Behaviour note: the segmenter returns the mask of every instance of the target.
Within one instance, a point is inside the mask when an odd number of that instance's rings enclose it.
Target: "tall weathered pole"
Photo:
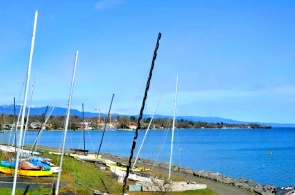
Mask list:
[[[137,122],[137,128],[136,128],[134,137],[131,149],[130,155],[126,172],[123,183],[122,194],[124,194],[130,169],[131,165],[131,161],[133,157],[134,150],[136,146],[136,143],[138,135],[138,131],[140,128],[140,122],[142,118],[146,100],[147,98],[148,91],[150,86],[150,82],[151,80],[154,67],[154,65],[157,55],[157,51],[159,47],[159,43],[161,38],[161,33],[159,33],[158,36],[156,46],[155,48],[153,57],[149,74],[145,90],[142,104]]]
[[[17,152],[15,164],[14,178],[13,182],[12,195],[14,195],[15,194],[17,177],[18,167],[20,154],[21,152],[22,136],[24,128],[24,123],[25,113],[28,95],[28,90],[30,79],[31,68],[33,55],[34,49],[35,37],[37,22],[38,15],[38,11],[35,12],[33,31],[31,45],[28,67],[27,71],[26,86],[24,96],[22,112],[21,125],[17,147]]]

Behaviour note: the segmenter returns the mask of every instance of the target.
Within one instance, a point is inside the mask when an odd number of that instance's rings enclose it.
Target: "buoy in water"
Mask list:
[[[271,152],[270,150],[269,155],[272,155],[272,151]]]

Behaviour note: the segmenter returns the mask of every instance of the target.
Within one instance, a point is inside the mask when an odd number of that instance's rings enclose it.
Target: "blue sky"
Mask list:
[[[69,94],[72,71],[76,48],[79,53],[72,107],[81,110],[81,104],[84,103],[86,111],[96,112],[98,108],[107,113],[112,94],[115,93],[112,112],[122,114],[138,114],[140,107],[158,33],[162,32],[162,36],[147,102],[145,113],[153,114],[161,92],[163,95],[156,114],[172,115],[176,75],[179,74],[177,116],[192,116],[223,117],[243,121],[289,123],[295,123],[295,13],[295,1],[244,0],[240,1],[222,0],[179,0],[161,1],[157,0],[141,1],[130,0],[46,1],[22,1],[0,1],[0,59],[1,73],[0,105],[12,104],[15,96],[18,103],[22,103],[23,85],[28,64],[34,16],[35,10],[39,12],[31,76],[31,80],[35,80],[35,88],[32,100],[34,106],[44,106],[51,104],[66,108]]]

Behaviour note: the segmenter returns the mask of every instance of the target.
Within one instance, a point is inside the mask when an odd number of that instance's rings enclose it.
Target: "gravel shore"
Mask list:
[[[182,179],[186,181],[194,181],[200,184],[207,184],[208,188],[215,192],[215,194],[222,195],[251,195],[255,194],[268,195],[274,194],[274,185],[265,185],[265,186],[255,183],[251,180],[239,179],[232,179],[228,177],[222,175],[218,173],[213,173],[209,171],[195,171],[188,168],[182,168],[178,166],[173,166],[172,175],[176,178]],[[168,175],[168,165],[164,163],[155,163],[154,161],[143,159],[139,159],[137,165],[138,166],[142,166],[148,168],[150,168],[152,172],[159,173],[164,175]],[[103,158],[109,159],[124,164],[128,164],[128,158],[124,157],[117,156],[109,154],[102,154]]]

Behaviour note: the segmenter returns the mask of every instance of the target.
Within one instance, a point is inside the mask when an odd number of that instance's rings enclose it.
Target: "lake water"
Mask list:
[[[177,164],[183,167],[189,167],[195,170],[207,170],[220,173],[233,178],[241,178],[250,179],[258,183],[265,184],[273,183],[276,187],[290,185],[295,185],[295,129],[289,128],[275,128],[273,129],[187,129],[176,130],[175,134],[173,156],[173,164]],[[140,158],[147,158],[163,162],[169,162],[171,135],[171,130],[151,130],[148,133],[144,144],[140,153]],[[121,156],[129,156],[134,135],[134,131],[106,131],[104,137],[101,148],[100,153],[109,153]],[[63,131],[44,131],[38,145],[61,147],[62,143]],[[97,152],[102,136],[102,131],[85,131],[86,148],[92,152]],[[66,148],[83,148],[83,131],[68,131],[67,138]],[[36,137],[37,131],[27,132],[25,142],[29,144],[33,143]],[[140,131],[134,156],[136,155],[145,133],[145,131]],[[0,141],[3,142],[9,139],[9,132],[0,134]]]

